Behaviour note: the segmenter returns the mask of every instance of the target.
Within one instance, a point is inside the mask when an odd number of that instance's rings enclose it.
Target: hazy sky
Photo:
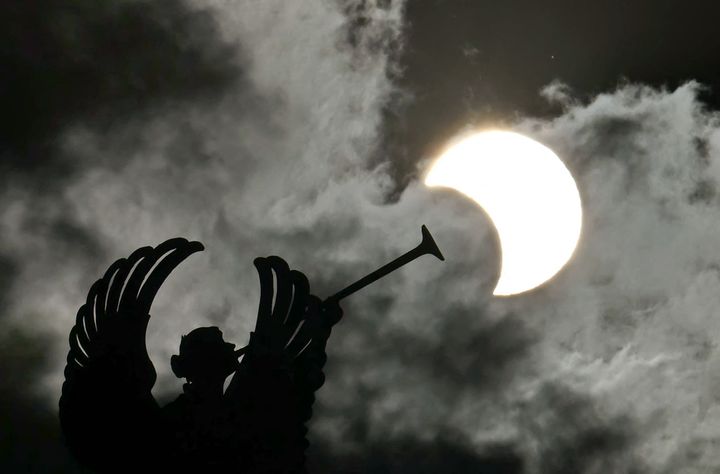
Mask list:
[[[0,6],[0,111],[0,350],[0,469],[4,472],[76,472],[59,441],[56,414],[69,329],[89,287],[113,260],[176,235],[202,241],[207,249],[186,261],[166,283],[153,308],[148,345],[159,376],[154,395],[165,401],[179,393],[181,383],[170,374],[168,362],[183,335],[199,325],[219,325],[228,340],[243,345],[254,322],[259,291],[252,258],[276,253],[309,276],[313,292],[325,297],[418,243],[420,224],[428,224],[448,260],[441,264],[428,256],[349,300],[328,347],[327,382],[318,394],[308,459],[313,472],[434,473],[704,473],[720,471],[720,357],[716,308],[720,305],[720,165],[719,78],[714,63],[720,40],[712,31],[718,8],[712,2],[646,1],[629,2],[341,1],[111,1],[95,3],[9,1]],[[417,179],[442,144],[458,132],[481,126],[499,126],[525,133],[556,150],[576,178],[585,210],[583,234],[574,260],[559,276],[540,289],[514,298],[492,298],[500,258],[495,232],[481,210],[455,193],[425,189]]]

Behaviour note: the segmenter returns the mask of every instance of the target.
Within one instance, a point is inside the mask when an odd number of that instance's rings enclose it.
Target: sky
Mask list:
[[[598,474],[694,474],[720,471],[720,353],[718,349],[720,290],[720,139],[717,6],[708,1],[473,1],[307,0],[303,2],[215,0],[118,0],[79,2],[5,0],[0,9],[0,299],[0,471],[79,473],[61,443],[56,414],[69,332],[88,289],[113,260],[177,235],[204,242],[206,250],[187,259],[165,284],[153,306],[147,344],[159,376],[153,393],[161,401],[171,400],[182,388],[168,366],[182,335],[199,326],[219,325],[227,340],[244,345],[253,326],[259,290],[252,258],[276,253],[309,276],[312,292],[324,297],[418,244],[420,224],[427,224],[446,257],[444,264],[426,256],[345,302],[345,318],[334,331],[328,347],[327,379],[315,404],[307,462],[312,472]],[[420,179],[432,159],[454,135],[483,127],[503,128],[526,134],[555,150],[575,177],[583,204],[583,232],[574,258],[557,277],[537,290],[509,299],[492,297],[500,257],[496,233],[483,211],[454,192],[424,188]]]

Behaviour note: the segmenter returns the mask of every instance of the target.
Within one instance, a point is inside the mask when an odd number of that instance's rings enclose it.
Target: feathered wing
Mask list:
[[[190,255],[204,249],[201,243],[175,238],[156,246],[140,248],[129,256],[113,263],[102,278],[92,285],[85,304],[81,306],[69,337],[70,348],[64,373],[65,380],[59,405],[61,425],[67,446],[81,463],[99,472],[120,472],[162,465],[165,439],[159,408],[151,393],[156,377],[156,372],[147,352],[145,338],[150,308],[159,288],[173,270]]]
[[[308,280],[301,272],[289,269],[287,263],[279,257],[272,256],[254,260],[260,279],[261,291],[256,328],[251,334],[250,343],[239,370],[234,376],[226,392],[226,397],[236,403],[238,420],[246,431],[245,442],[250,445],[249,458],[242,461],[248,473],[304,473],[305,451],[308,445],[306,422],[311,418],[315,392],[324,382],[325,345],[331,328],[341,317],[339,306],[324,306],[317,297],[310,295]]]

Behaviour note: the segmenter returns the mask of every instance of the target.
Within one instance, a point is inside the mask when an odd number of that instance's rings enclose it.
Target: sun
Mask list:
[[[486,211],[498,233],[502,253],[500,277],[493,293],[497,295],[513,295],[533,289],[549,280],[561,270],[572,256],[579,241],[582,223],[582,206],[576,182],[563,162],[552,150],[536,141],[517,133],[505,131],[486,131],[470,135],[449,146],[431,166],[425,178],[425,185],[452,188],[469,197]]]

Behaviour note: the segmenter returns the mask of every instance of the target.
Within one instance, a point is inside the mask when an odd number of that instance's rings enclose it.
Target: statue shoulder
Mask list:
[[[191,404],[191,402],[187,394],[183,393],[170,402],[163,406],[161,410],[164,416],[168,419],[175,419],[180,417],[187,412]]]

